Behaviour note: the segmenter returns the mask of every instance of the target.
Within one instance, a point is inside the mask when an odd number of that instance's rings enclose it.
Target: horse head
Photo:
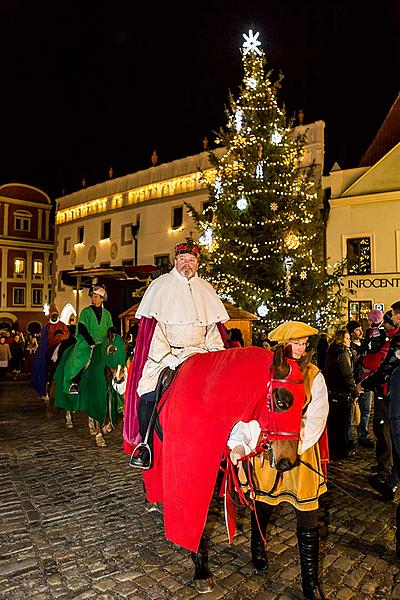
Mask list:
[[[274,353],[273,363],[271,367],[271,378],[268,402],[269,406],[269,415],[267,428],[268,448],[268,456],[271,467],[275,467],[280,472],[285,472],[295,467],[298,463],[298,444],[304,400],[304,389],[302,376],[300,368],[293,360],[289,361],[286,357],[282,345]]]

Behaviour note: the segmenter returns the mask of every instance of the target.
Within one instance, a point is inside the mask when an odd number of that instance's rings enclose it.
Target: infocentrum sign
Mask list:
[[[393,274],[377,274],[380,276],[373,275],[361,277],[347,277],[347,286],[349,290],[363,289],[376,288],[400,288],[400,273]]]

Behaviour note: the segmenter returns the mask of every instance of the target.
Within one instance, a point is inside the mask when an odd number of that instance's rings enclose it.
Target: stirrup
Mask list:
[[[135,468],[139,468],[143,470],[147,470],[151,468],[152,458],[152,452],[150,447],[147,443],[141,442],[135,447],[133,451],[128,465]]]

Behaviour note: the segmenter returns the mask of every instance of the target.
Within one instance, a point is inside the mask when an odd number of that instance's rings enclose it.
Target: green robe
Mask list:
[[[123,339],[116,334],[111,344],[117,347],[116,354],[107,354],[107,348],[111,345],[108,340],[95,346],[92,358],[88,369],[84,370],[79,383],[79,395],[71,395],[63,391],[63,382],[65,378],[65,372],[70,360],[74,358],[74,351],[76,344],[64,351],[54,375],[55,389],[55,406],[68,411],[77,412],[81,410],[101,424],[105,423],[108,408],[112,424],[116,425],[118,418],[118,410],[123,400],[106,378],[105,367],[112,369],[119,365],[124,366],[126,359]]]
[[[79,322],[84,325],[97,346],[107,341],[107,331],[114,326],[111,315],[109,311],[103,307],[100,323],[98,323],[96,316],[90,305],[82,310],[79,317],[77,329],[76,342],[68,361],[65,366],[63,388],[65,393],[67,393],[74,377],[86,366],[90,358],[91,353],[91,349],[84,337],[79,332]]]

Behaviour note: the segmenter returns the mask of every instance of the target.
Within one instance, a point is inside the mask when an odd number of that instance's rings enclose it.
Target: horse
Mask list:
[[[74,346],[67,348],[61,357],[54,374],[54,406],[66,410],[66,428],[73,428],[72,413],[80,411],[86,412],[88,416],[88,425],[90,434],[95,436],[97,446],[107,446],[103,435],[112,431],[118,419],[118,413],[122,406],[122,399],[114,384],[114,377],[118,367],[124,367],[126,359],[123,339],[109,329],[106,340],[101,344],[95,346],[90,360],[82,374],[79,386],[79,394],[74,396],[64,393],[63,388],[64,370]]]
[[[259,420],[263,433],[259,449],[277,470],[285,471],[296,466],[301,414],[305,396],[301,372],[296,362],[258,347],[245,347],[193,355],[181,365],[174,380],[162,396],[157,408],[162,440],[156,435],[154,439],[154,457],[152,467],[142,472],[147,499],[150,503],[164,503],[164,522],[166,538],[190,551],[195,568],[194,583],[198,593],[210,592],[215,585],[208,564],[208,556],[203,531],[221,463],[228,458],[227,441],[232,427],[239,421]],[[231,543],[234,533],[232,522],[227,535]],[[195,464],[196,488],[193,484],[193,468]],[[229,476],[225,480],[225,500]]]

